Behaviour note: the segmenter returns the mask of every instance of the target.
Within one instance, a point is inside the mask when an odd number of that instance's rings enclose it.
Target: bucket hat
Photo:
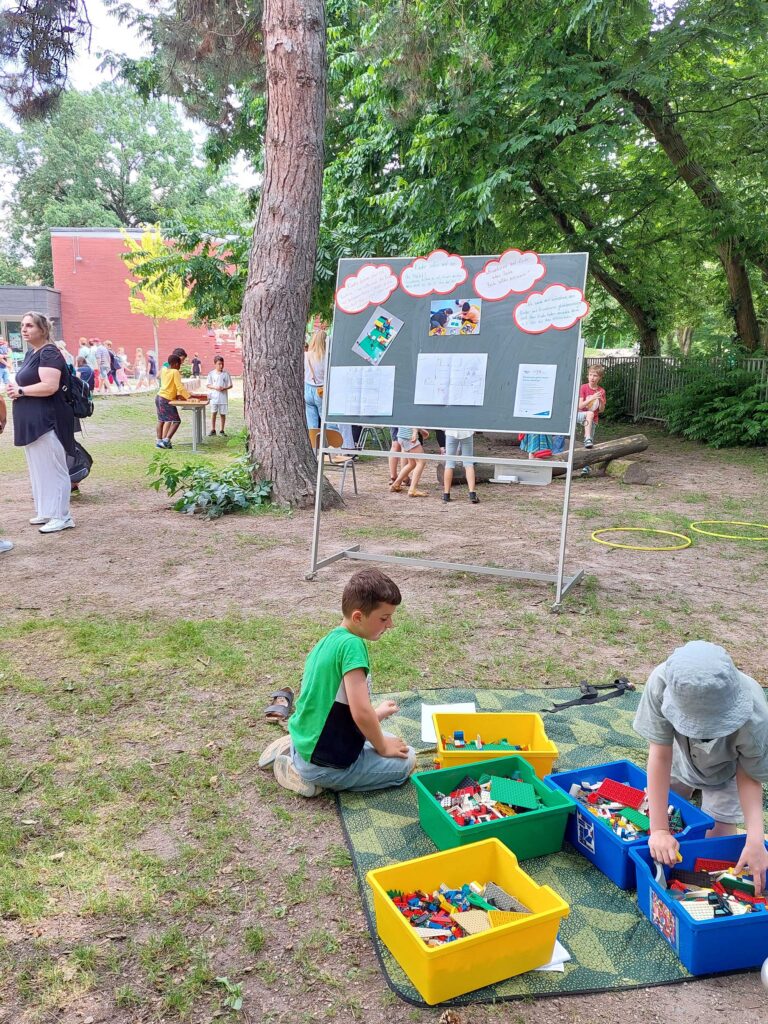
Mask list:
[[[692,641],[674,651],[665,664],[666,685],[661,707],[662,713],[680,735],[696,739],[711,739],[723,737],[740,729],[751,717],[753,705],[752,697],[742,675],[736,668],[730,656],[721,646],[702,641]]]

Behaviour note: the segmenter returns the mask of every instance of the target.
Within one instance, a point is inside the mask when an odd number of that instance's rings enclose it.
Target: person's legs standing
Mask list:
[[[473,461],[464,461],[465,472],[469,493],[469,501],[474,504],[480,503],[476,493],[476,478],[475,465]],[[472,457],[474,453],[474,437],[471,436],[460,441],[460,451],[462,455],[468,459]]]
[[[445,452],[447,457],[445,463],[443,482],[443,502],[448,503],[451,499],[450,493],[453,481],[454,471],[456,463],[455,459],[451,457],[457,455],[459,443],[457,438],[450,436],[445,436]]]
[[[216,436],[216,429],[218,410],[218,405],[211,403],[211,429],[208,436]]]
[[[394,483],[399,471],[400,459],[391,456],[388,460],[389,469],[390,483]],[[402,452],[402,447],[397,438],[398,427],[390,428],[391,440],[391,452]]]
[[[305,382],[304,387],[305,413],[308,429],[318,429],[320,426],[320,410],[319,399],[317,393],[317,388]]]
[[[25,447],[25,455],[27,459],[32,489],[38,517],[50,520],[66,520],[70,518],[70,483],[65,450],[54,431],[50,431]]]
[[[425,460],[411,460],[412,469],[411,472],[411,481],[408,492],[410,496],[427,496],[427,492],[418,490],[418,483],[426,465]],[[424,453],[423,446],[420,444],[411,450],[415,453]]]

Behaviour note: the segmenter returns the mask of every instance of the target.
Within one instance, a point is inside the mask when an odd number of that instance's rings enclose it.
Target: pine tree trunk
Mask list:
[[[309,311],[319,225],[323,170],[326,87],[325,14],[323,0],[265,0],[262,25],[266,60],[267,104],[264,178],[254,232],[242,315],[245,415],[249,436],[249,452],[259,467],[257,475],[272,482],[273,500],[297,507],[310,507],[314,500],[317,463],[309,442],[303,397],[303,344]],[[326,481],[323,494],[324,507],[341,506],[341,498]]]

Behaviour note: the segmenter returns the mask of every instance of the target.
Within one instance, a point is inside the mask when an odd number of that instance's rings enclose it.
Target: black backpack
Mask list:
[[[66,370],[62,375],[62,382],[61,389],[66,400],[72,408],[75,417],[81,419],[90,417],[94,411],[94,403],[91,396],[91,388],[77,374],[75,369],[71,364],[66,364]]]
[[[75,452],[74,456],[67,455],[67,463],[71,484],[78,484],[84,480],[90,473],[93,463],[93,459],[90,454],[79,442],[75,441]]]

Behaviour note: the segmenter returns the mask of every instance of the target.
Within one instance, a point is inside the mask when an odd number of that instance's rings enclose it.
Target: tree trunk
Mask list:
[[[249,435],[249,452],[259,467],[257,475],[271,481],[274,501],[304,508],[314,502],[317,462],[309,442],[303,398],[303,344],[308,316],[318,236],[323,173],[326,90],[326,48],[324,0],[265,0],[262,25],[266,60],[267,111],[264,178],[255,226],[242,314],[245,416]],[[344,503],[326,481],[323,493],[323,507],[338,507]]]
[[[159,341],[158,322],[156,318],[152,318],[153,331],[154,345],[155,363],[158,380],[160,379],[160,366],[161,366],[159,358]]]
[[[676,334],[681,353],[685,357],[689,356],[691,349],[693,337],[693,332],[694,328],[691,326],[676,327]]]
[[[638,119],[657,141],[683,180],[697,197],[704,208],[722,216],[728,213],[726,200],[717,184],[700,163],[693,159],[685,141],[677,126],[675,115],[664,105],[659,111],[648,97],[632,89],[626,88],[616,92],[632,106]],[[755,312],[751,286],[743,258],[748,246],[743,239],[729,238],[724,241],[716,240],[716,250],[726,274],[737,333],[747,351],[755,351],[760,345],[759,329]]]
[[[660,348],[655,318],[635,297],[629,287],[608,271],[591,251],[588,270],[598,283],[618,302],[635,324],[638,331],[641,355],[659,355]],[[578,241],[580,246],[588,248],[568,216],[559,206],[555,197],[547,191],[539,179],[532,177],[530,183],[533,192],[551,215],[566,238]],[[622,273],[627,271],[626,265],[620,262],[613,246],[609,242],[605,249],[606,256]]]

